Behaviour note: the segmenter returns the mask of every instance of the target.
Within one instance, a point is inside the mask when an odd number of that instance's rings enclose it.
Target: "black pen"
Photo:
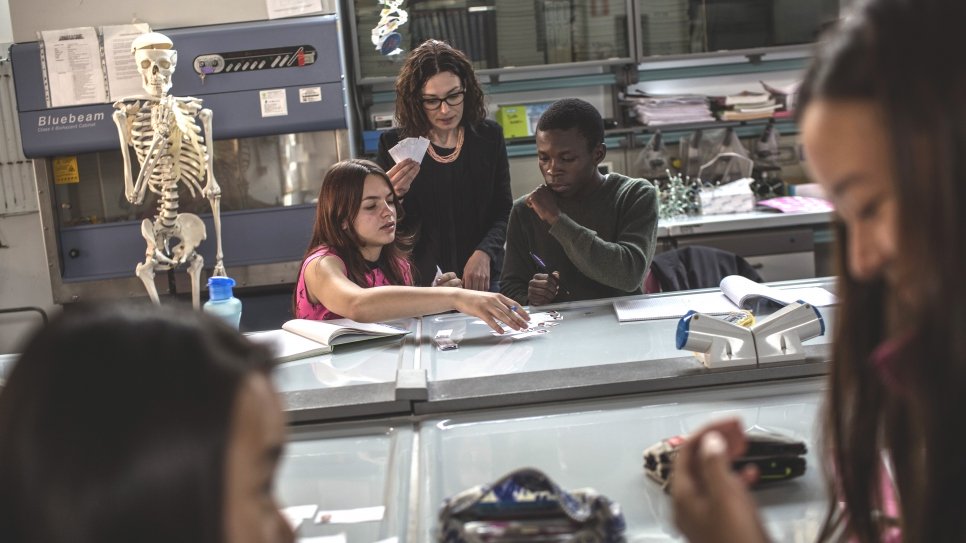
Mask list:
[[[548,276],[552,274],[547,265],[539,256],[532,252],[529,253],[539,271],[548,275]],[[570,292],[562,285],[562,281],[558,278],[558,286],[565,295],[570,296]]]

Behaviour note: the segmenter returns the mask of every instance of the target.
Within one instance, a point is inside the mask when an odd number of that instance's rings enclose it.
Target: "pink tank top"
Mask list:
[[[334,313],[321,304],[312,303],[308,295],[305,283],[305,271],[308,266],[320,258],[330,255],[338,258],[342,261],[341,257],[327,246],[322,245],[306,257],[302,264],[296,287],[296,313],[295,318],[303,319],[318,320],[338,319],[343,317]],[[366,283],[365,288],[391,285],[381,269],[375,268],[366,273],[365,277]],[[400,261],[404,277],[405,285],[411,286],[413,282],[409,263],[406,259]],[[347,272],[343,261],[343,270]]]

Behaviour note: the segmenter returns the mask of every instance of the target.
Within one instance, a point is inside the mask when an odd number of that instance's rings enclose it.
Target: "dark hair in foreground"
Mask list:
[[[589,151],[595,149],[598,145],[603,144],[604,136],[604,127],[602,117],[596,108],[588,102],[573,98],[568,98],[553,102],[541,116],[537,125],[537,131],[558,130],[567,130],[575,128],[587,142]]]
[[[395,110],[401,138],[426,136],[432,128],[422,103],[422,90],[428,80],[439,73],[450,72],[459,78],[465,91],[463,106],[463,114],[460,125],[472,129],[486,118],[486,109],[483,92],[470,62],[464,53],[442,41],[429,39],[410,52],[396,80],[396,93]]]
[[[904,541],[960,541],[966,538],[966,462],[961,434],[966,427],[966,316],[966,284],[961,275],[966,266],[966,214],[962,209],[966,192],[966,59],[960,53],[966,3],[934,0],[875,0],[858,5],[856,13],[821,45],[801,91],[799,112],[815,101],[871,101],[879,107],[890,139],[898,212],[896,277],[911,293],[898,301],[882,281],[860,283],[849,276],[844,260],[848,232],[839,227],[839,304],[836,317],[834,357],[824,418],[826,450],[832,463],[826,470],[831,492],[838,489],[846,505],[842,511],[833,495],[822,539],[829,540],[842,528],[862,542],[879,541],[887,526],[874,511],[882,511],[880,480],[881,450],[887,451],[894,466],[901,507],[901,528]],[[889,332],[887,314],[901,315],[899,336],[911,338],[898,353],[896,366],[899,391],[887,386],[869,358]]]
[[[154,306],[109,305],[71,308],[30,340],[0,394],[0,541],[23,543],[196,543],[224,542],[225,462],[235,398],[247,376],[270,373],[271,355],[221,323],[201,313]]]
[[[352,159],[334,164],[326,173],[321,186],[316,209],[316,217],[311,240],[302,261],[321,245],[326,245],[337,253],[346,265],[348,278],[359,286],[366,287],[365,277],[369,270],[368,266],[360,251],[361,241],[352,225],[360,210],[366,178],[371,174],[383,179],[394,196],[397,225],[401,222],[404,216],[403,208],[386,173],[376,164],[368,160]],[[383,247],[377,263],[391,285],[405,285],[405,275],[400,262],[406,259],[412,244],[412,237],[397,231],[395,242]],[[297,315],[296,294],[293,290],[292,314]],[[345,223],[349,228],[342,228]]]

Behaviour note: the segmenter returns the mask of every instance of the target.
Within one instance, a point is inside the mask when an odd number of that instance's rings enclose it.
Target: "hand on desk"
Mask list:
[[[744,453],[748,445],[738,420],[732,419],[710,424],[689,437],[674,459],[670,484],[676,525],[691,543],[713,542],[718,543],[763,543],[768,541],[754,500],[747,486],[757,478],[757,471],[750,467],[738,473],[732,470],[732,461]]]
[[[545,273],[538,273],[533,276],[528,285],[528,298],[530,305],[535,306],[544,305],[552,303],[556,297],[560,289],[559,284],[559,272],[553,272],[549,274]]]
[[[500,294],[487,292],[478,292],[464,289],[456,294],[455,309],[460,312],[480,318],[492,329],[498,333],[503,334],[503,328],[497,321],[504,323],[509,327],[515,330],[523,330],[529,326],[529,315],[517,302]]]
[[[395,191],[397,197],[403,198],[409,190],[414,179],[420,171],[420,164],[411,159],[406,159],[394,165],[386,172]]]

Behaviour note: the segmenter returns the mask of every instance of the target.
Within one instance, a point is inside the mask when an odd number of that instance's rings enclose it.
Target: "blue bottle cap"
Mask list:
[[[232,278],[221,276],[213,276],[208,279],[209,299],[215,301],[228,299],[232,297],[232,288],[236,283]]]

